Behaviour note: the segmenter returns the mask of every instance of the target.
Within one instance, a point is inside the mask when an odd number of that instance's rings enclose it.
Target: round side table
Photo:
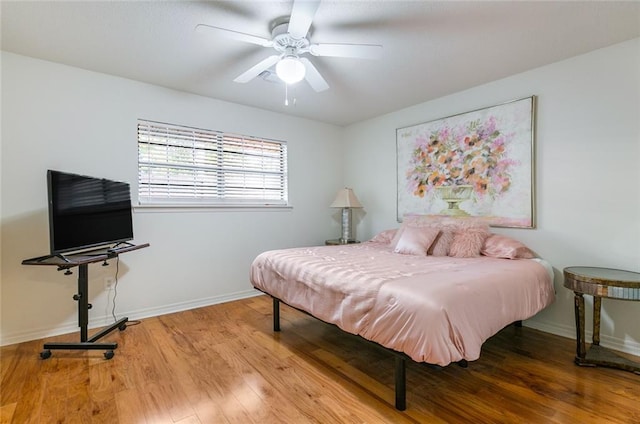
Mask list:
[[[602,366],[621,369],[640,374],[640,364],[621,357],[600,346],[600,315],[602,298],[609,298],[636,301],[640,301],[640,273],[615,269],[581,266],[572,266],[564,269],[564,286],[574,292],[575,317],[576,321],[577,346],[575,364],[583,366]],[[593,331],[592,344],[589,350],[586,349],[585,334],[585,313],[584,294],[593,296]]]

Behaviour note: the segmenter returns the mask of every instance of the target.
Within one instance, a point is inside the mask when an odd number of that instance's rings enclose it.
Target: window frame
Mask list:
[[[289,208],[288,157],[288,147],[286,141],[243,135],[138,118],[137,125],[138,175],[137,182],[137,208],[165,210],[198,210],[209,208],[239,209],[256,208]]]

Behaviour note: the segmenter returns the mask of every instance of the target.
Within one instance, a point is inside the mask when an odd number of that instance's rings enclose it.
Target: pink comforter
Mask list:
[[[268,251],[258,256],[252,265],[250,278],[253,286],[324,321],[335,324],[345,331],[356,334],[389,348],[406,353],[415,361],[444,365],[464,359],[469,361],[478,359],[483,342],[513,321],[528,319],[554,301],[554,290],[550,276],[544,266],[533,260],[512,260],[483,257],[476,258],[428,257],[396,254],[386,244],[367,242],[359,244],[340,246],[325,246]]]

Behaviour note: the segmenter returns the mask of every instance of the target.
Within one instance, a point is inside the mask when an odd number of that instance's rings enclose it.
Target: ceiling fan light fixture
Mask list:
[[[302,80],[305,76],[306,70],[304,65],[297,56],[284,56],[276,65],[276,73],[279,78],[283,81],[288,84],[293,84],[298,82]]]

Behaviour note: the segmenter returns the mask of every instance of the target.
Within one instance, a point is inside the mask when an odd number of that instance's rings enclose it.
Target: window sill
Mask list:
[[[293,210],[293,206],[289,205],[266,205],[262,206],[252,205],[204,205],[192,204],[174,205],[147,204],[143,205],[134,205],[132,208],[135,213],[160,213],[207,212],[247,212],[282,211],[284,212]]]

